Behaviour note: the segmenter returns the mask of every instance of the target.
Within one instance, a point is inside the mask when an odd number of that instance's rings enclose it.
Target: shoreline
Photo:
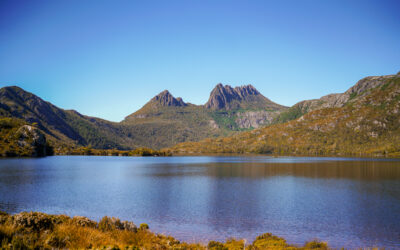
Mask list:
[[[197,157],[195,156],[202,157],[200,156],[207,157],[260,157],[281,158],[285,157],[306,158],[328,158],[351,159],[366,159],[395,160],[400,160],[400,156],[398,157],[393,156],[363,155],[356,155],[358,154],[350,155],[305,155],[295,154],[291,155],[283,154],[265,154],[243,153],[194,153],[192,154],[149,154],[151,155],[127,154],[56,154],[37,157],[35,156],[22,156],[18,155],[14,156],[6,156],[0,155],[0,159],[33,159],[49,157],[56,156],[94,156],[127,157]]]
[[[267,233],[257,236],[253,242],[247,242],[241,239],[228,238],[225,242],[209,241],[205,244],[200,242],[194,243],[189,243],[177,240],[174,237],[152,232],[147,224],[143,223],[138,226],[129,221],[122,221],[118,218],[105,216],[98,222],[82,216],[52,215],[39,212],[22,212],[14,214],[10,214],[0,211],[0,243],[2,249],[58,248],[79,249],[77,248],[112,249],[221,249],[246,249],[250,250],[261,249],[329,249],[327,243],[317,240],[307,242],[302,246],[290,244],[283,238]]]

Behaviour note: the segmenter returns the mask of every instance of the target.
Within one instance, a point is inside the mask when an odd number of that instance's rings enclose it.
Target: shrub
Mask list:
[[[148,224],[144,223],[141,223],[139,229],[142,230],[148,230],[149,228]]]
[[[314,240],[310,242],[307,242],[305,245],[306,248],[311,249],[328,249],[328,247],[327,243],[319,241],[320,240]]]
[[[112,219],[106,216],[104,216],[100,221],[98,225],[98,227],[101,231],[105,232],[106,231],[111,231],[116,228],[115,227],[112,221]]]
[[[223,243],[215,241],[210,241],[207,246],[208,249],[211,250],[227,250],[229,249],[225,247]]]

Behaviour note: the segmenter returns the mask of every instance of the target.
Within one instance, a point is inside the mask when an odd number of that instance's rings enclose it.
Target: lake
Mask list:
[[[289,243],[300,244],[316,238],[327,242],[332,247],[367,247],[376,246],[390,248],[400,248],[400,160],[353,158],[285,157],[245,156],[152,157],[54,156],[37,159],[0,159],[0,210],[12,213],[23,211],[38,211],[55,214],[80,215],[97,220],[106,215],[132,221],[138,225],[143,222],[148,223],[152,231],[171,235],[181,240],[190,241],[224,240],[229,237],[246,238],[248,243],[258,235],[267,232],[286,238]]]

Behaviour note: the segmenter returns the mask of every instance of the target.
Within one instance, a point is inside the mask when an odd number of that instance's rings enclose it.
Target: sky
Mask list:
[[[203,104],[208,100],[211,90],[219,83],[235,86],[251,84],[271,100],[280,104],[290,106],[302,100],[317,98],[330,93],[344,92],[364,76],[394,74],[400,71],[400,1],[339,0],[325,1],[312,0],[276,1],[195,0],[177,1],[110,1],[92,0],[80,1],[38,1],[2,0],[0,4],[0,87],[16,85],[64,109],[74,109],[85,115],[94,116],[113,121],[120,121],[143,106],[148,100],[167,88],[175,97],[182,97],[185,102]]]

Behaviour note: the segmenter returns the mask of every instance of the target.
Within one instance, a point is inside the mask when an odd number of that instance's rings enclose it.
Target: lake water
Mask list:
[[[181,240],[189,241],[224,240],[228,237],[246,238],[248,243],[258,235],[267,232],[286,238],[289,243],[302,244],[306,241],[316,238],[326,241],[333,247],[363,247],[378,246],[390,248],[400,248],[400,160],[341,158],[267,157],[147,157],[55,156],[37,159],[0,159],[0,210],[12,213],[23,211],[40,211],[48,213],[86,216],[97,220],[106,215],[132,221],[138,224],[146,222],[154,232],[169,234]]]

